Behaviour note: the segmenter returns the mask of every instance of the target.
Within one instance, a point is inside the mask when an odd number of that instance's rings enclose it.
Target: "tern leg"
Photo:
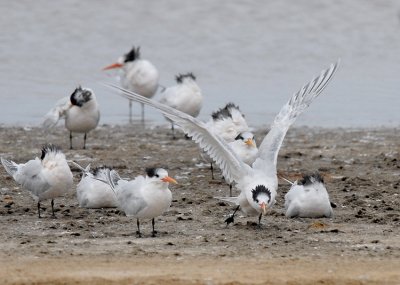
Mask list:
[[[210,166],[210,168],[212,176],[212,180],[214,180],[214,171],[213,164],[211,161]]]
[[[176,139],[175,132],[174,124],[175,123],[171,122],[171,126],[172,136],[174,140]]]
[[[258,227],[261,228],[261,223],[262,213],[260,213],[258,220]]]
[[[145,123],[144,116],[144,104],[143,103],[141,104],[142,110],[141,118],[142,116],[141,120],[143,127]]]
[[[54,199],[51,200],[52,213],[52,217],[55,218],[56,218],[54,211]]]
[[[231,223],[235,222],[234,221],[234,216],[239,209],[240,209],[240,205],[238,205],[234,211],[233,214],[228,217],[225,221],[227,224],[227,226]]]
[[[156,237],[156,233],[157,233],[155,230],[155,221],[153,217],[152,222],[152,229],[153,229],[152,233],[152,237]]]
[[[132,123],[132,100],[129,100],[129,123]]]
[[[232,184],[229,184],[230,192],[230,197],[232,197]]]
[[[70,149],[73,149],[72,144],[72,133],[70,130]]]
[[[138,218],[137,221],[137,229],[138,229],[136,233],[137,235],[137,237],[141,238],[142,236],[140,232],[140,223]]]
[[[41,218],[40,211],[40,203],[39,201],[37,205],[38,211],[38,218]]]
[[[85,133],[84,136],[84,144],[83,149],[86,149],[86,143],[87,133]]]

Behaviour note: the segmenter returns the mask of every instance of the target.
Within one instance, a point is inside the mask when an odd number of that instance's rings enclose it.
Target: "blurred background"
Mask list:
[[[292,94],[331,63],[341,59],[341,65],[335,77],[323,93],[298,120],[295,125],[327,127],[363,127],[400,126],[400,1],[353,0],[241,1],[188,0],[148,1],[29,1],[0,1],[1,18],[0,51],[0,125],[39,125],[44,115],[60,98],[70,95],[78,84],[94,89],[101,108],[101,124],[128,124],[128,102],[103,86],[102,82],[117,82],[116,73],[100,71],[103,67],[116,61],[118,57],[128,52],[133,45],[140,45],[142,58],[150,60],[160,71],[160,84],[167,86],[174,84],[174,76],[179,73],[193,72],[204,94],[204,103],[199,118],[207,121],[211,113],[229,101],[238,104],[252,126],[260,127],[271,123],[275,115]],[[146,119],[153,123],[167,124],[158,112],[146,107]],[[134,103],[134,116],[139,120],[140,106]]]

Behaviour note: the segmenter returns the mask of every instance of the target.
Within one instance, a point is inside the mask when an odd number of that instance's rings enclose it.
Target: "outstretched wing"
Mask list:
[[[297,118],[325,88],[332,78],[337,69],[339,62],[333,64],[327,69],[321,72],[320,76],[315,78],[305,85],[296,93],[289,100],[282,108],[276,117],[272,126],[271,129],[262,142],[259,148],[258,157],[253,164],[253,168],[268,170],[272,167],[276,168],[278,153],[281,147],[284,138],[290,126],[294,123]]]
[[[61,99],[56,103],[56,104],[45,116],[42,125],[45,129],[48,129],[54,127],[57,123],[61,117],[65,116],[67,110],[72,107],[72,105],[69,97],[65,97]]]
[[[159,110],[168,118],[180,126],[185,133],[189,136],[212,158],[222,171],[224,178],[230,182],[237,181],[251,170],[251,168],[243,162],[220,136],[211,132],[208,128],[206,124],[198,120],[187,114],[153,100],[144,97],[136,93],[124,89],[114,84],[110,84],[108,86],[123,92],[118,94],[129,99],[151,106]]]

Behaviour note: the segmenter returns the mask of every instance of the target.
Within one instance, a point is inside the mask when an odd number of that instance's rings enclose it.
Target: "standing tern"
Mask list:
[[[226,197],[218,198],[225,201],[236,204],[244,214],[251,216],[259,215],[259,226],[263,214],[265,215],[267,209],[274,205],[277,192],[278,183],[277,172],[277,161],[278,153],[284,138],[290,126],[294,123],[297,118],[325,88],[332,78],[337,69],[338,63],[335,63],[296,92],[282,108],[275,118],[270,130],[263,140],[259,148],[257,157],[254,163],[250,166],[244,163],[223,138],[210,130],[206,124],[184,113],[114,85],[109,86],[115,89],[119,89],[125,97],[151,106],[158,109],[166,116],[172,120],[183,129],[183,131],[195,141],[216,163],[221,168],[223,175],[228,182],[235,182],[241,192],[239,196],[235,197]],[[233,215],[225,221],[228,222],[233,222]]]
[[[168,172],[162,168],[148,168],[146,171],[147,176],[138,176],[133,180],[129,181],[121,178],[115,170],[106,170],[106,181],[98,179],[109,184],[116,196],[118,207],[125,212],[126,216],[136,218],[137,220],[137,236],[141,238],[140,223],[139,219],[152,219],[152,238],[156,235],[154,218],[163,214],[170,207],[172,200],[172,194],[168,187],[169,183],[177,183],[176,180],[168,176]]]
[[[83,149],[86,148],[87,133],[97,127],[100,117],[99,107],[94,92],[90,89],[78,86],[74,91],[70,97],[63,98],[57,102],[55,107],[50,110],[45,116],[42,124],[45,129],[48,129],[56,125],[60,118],[65,118],[65,126],[70,132],[70,149],[72,149],[72,132],[84,133],[84,142]]]
[[[176,76],[176,80],[177,84],[173,86],[166,88],[161,94],[162,98],[158,101],[161,103],[169,106],[194,117],[198,116],[202,107],[203,97],[200,88],[196,82],[196,78],[191,72],[186,74],[180,74]],[[167,120],[171,121],[171,128],[174,140],[175,139],[174,122],[167,118]]]
[[[116,197],[109,185],[104,183],[98,180],[107,180],[107,173],[112,169],[106,166],[90,169],[90,165],[84,169],[76,163],[72,161],[74,165],[75,165],[83,171],[83,175],[81,180],[77,186],[77,197],[80,207],[87,208],[113,208],[117,207],[117,202]]]
[[[117,68],[121,68],[123,72],[120,78],[121,87],[134,92],[140,94],[145,97],[150,98],[154,96],[159,85],[159,73],[155,66],[148,60],[140,58],[140,47],[134,47],[126,54],[122,56],[114,63],[103,68],[103,70],[108,70]],[[132,123],[132,100],[129,100],[129,122]],[[144,106],[142,103],[142,111],[141,116],[142,124],[144,124]]]
[[[51,144],[48,144],[42,148],[41,157],[33,159],[24,164],[17,164],[13,161],[7,160],[1,157],[1,162],[8,174],[12,176],[17,183],[21,185],[24,189],[28,190],[37,202],[38,213],[38,217],[41,218],[40,211],[40,202],[51,198],[52,216],[55,217],[54,210],[54,198],[61,196],[71,190],[73,182],[73,176],[66,160],[65,156],[58,147]]]
[[[288,192],[285,196],[285,203],[286,217],[290,218],[295,217],[316,218],[325,217],[329,218],[333,216],[333,212],[327,191],[322,177],[318,173],[310,175],[305,175],[300,182],[295,181]]]

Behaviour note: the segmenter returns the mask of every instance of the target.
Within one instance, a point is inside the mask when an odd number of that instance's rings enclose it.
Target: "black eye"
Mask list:
[[[256,203],[259,203],[259,200],[257,199],[255,199]]]
[[[154,174],[156,175],[154,176],[158,178],[160,176],[158,174]]]

